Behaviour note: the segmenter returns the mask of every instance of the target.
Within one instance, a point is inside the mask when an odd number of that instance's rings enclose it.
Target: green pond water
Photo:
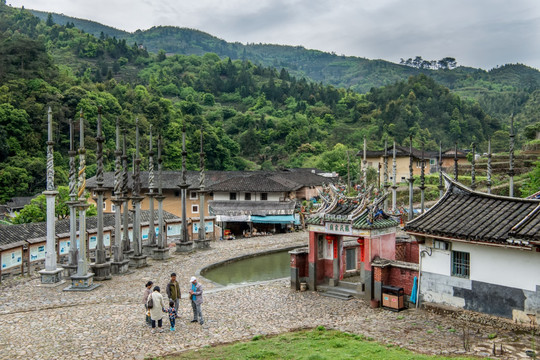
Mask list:
[[[287,251],[286,251],[244,259],[214,268],[202,273],[205,278],[222,285],[239,284],[276,279],[290,276],[290,256]]]

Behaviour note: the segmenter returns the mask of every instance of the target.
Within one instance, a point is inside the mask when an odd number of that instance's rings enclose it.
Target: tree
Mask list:
[[[55,24],[51,13],[48,13],[47,19],[46,21],[46,25],[50,27],[51,27]]]
[[[31,200],[31,203],[27,205],[17,214],[13,220],[13,224],[18,224],[36,222],[42,222],[46,220],[46,196],[42,194]],[[55,199],[55,214],[57,219],[64,219],[69,217],[69,207],[67,203],[69,200],[69,188],[64,186],[58,186],[58,193]],[[87,216],[93,216],[97,214],[97,210],[93,204],[87,210]],[[88,193],[87,198],[90,197]]]

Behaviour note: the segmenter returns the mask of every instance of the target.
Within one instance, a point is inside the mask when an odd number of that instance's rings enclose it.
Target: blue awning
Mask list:
[[[254,223],[280,224],[285,224],[294,223],[295,220],[294,215],[276,215],[260,216],[252,215],[250,220]]]

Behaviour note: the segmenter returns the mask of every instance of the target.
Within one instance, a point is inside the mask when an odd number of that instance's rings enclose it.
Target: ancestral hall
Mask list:
[[[452,180],[445,175],[447,189],[443,197],[428,211],[407,224],[405,230],[417,239],[420,245],[420,268],[419,294],[422,301],[447,305],[508,318],[528,324],[537,321],[540,314],[540,200],[515,198],[493,195],[474,191]]]
[[[317,212],[306,216],[306,222],[309,226],[309,248],[291,251],[291,286],[296,289],[300,289],[300,282],[306,282],[309,290],[321,290],[327,293],[347,294],[379,302],[381,298],[383,285],[399,286],[403,288],[406,295],[410,296],[414,278],[417,274],[417,245],[407,241],[401,237],[396,238],[396,232],[400,223],[398,218],[392,217],[383,211],[384,196],[380,196],[376,190],[372,188],[361,192],[358,197],[346,197],[339,188],[329,185],[321,195],[323,204]]]

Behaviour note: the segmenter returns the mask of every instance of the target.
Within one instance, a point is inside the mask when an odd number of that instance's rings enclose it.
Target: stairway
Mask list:
[[[340,281],[338,286],[333,286],[335,287],[324,285],[318,285],[317,288],[321,296],[325,296],[342,300],[349,300],[355,297],[360,297],[364,294],[363,291],[358,291],[358,286],[362,284],[350,283]]]

